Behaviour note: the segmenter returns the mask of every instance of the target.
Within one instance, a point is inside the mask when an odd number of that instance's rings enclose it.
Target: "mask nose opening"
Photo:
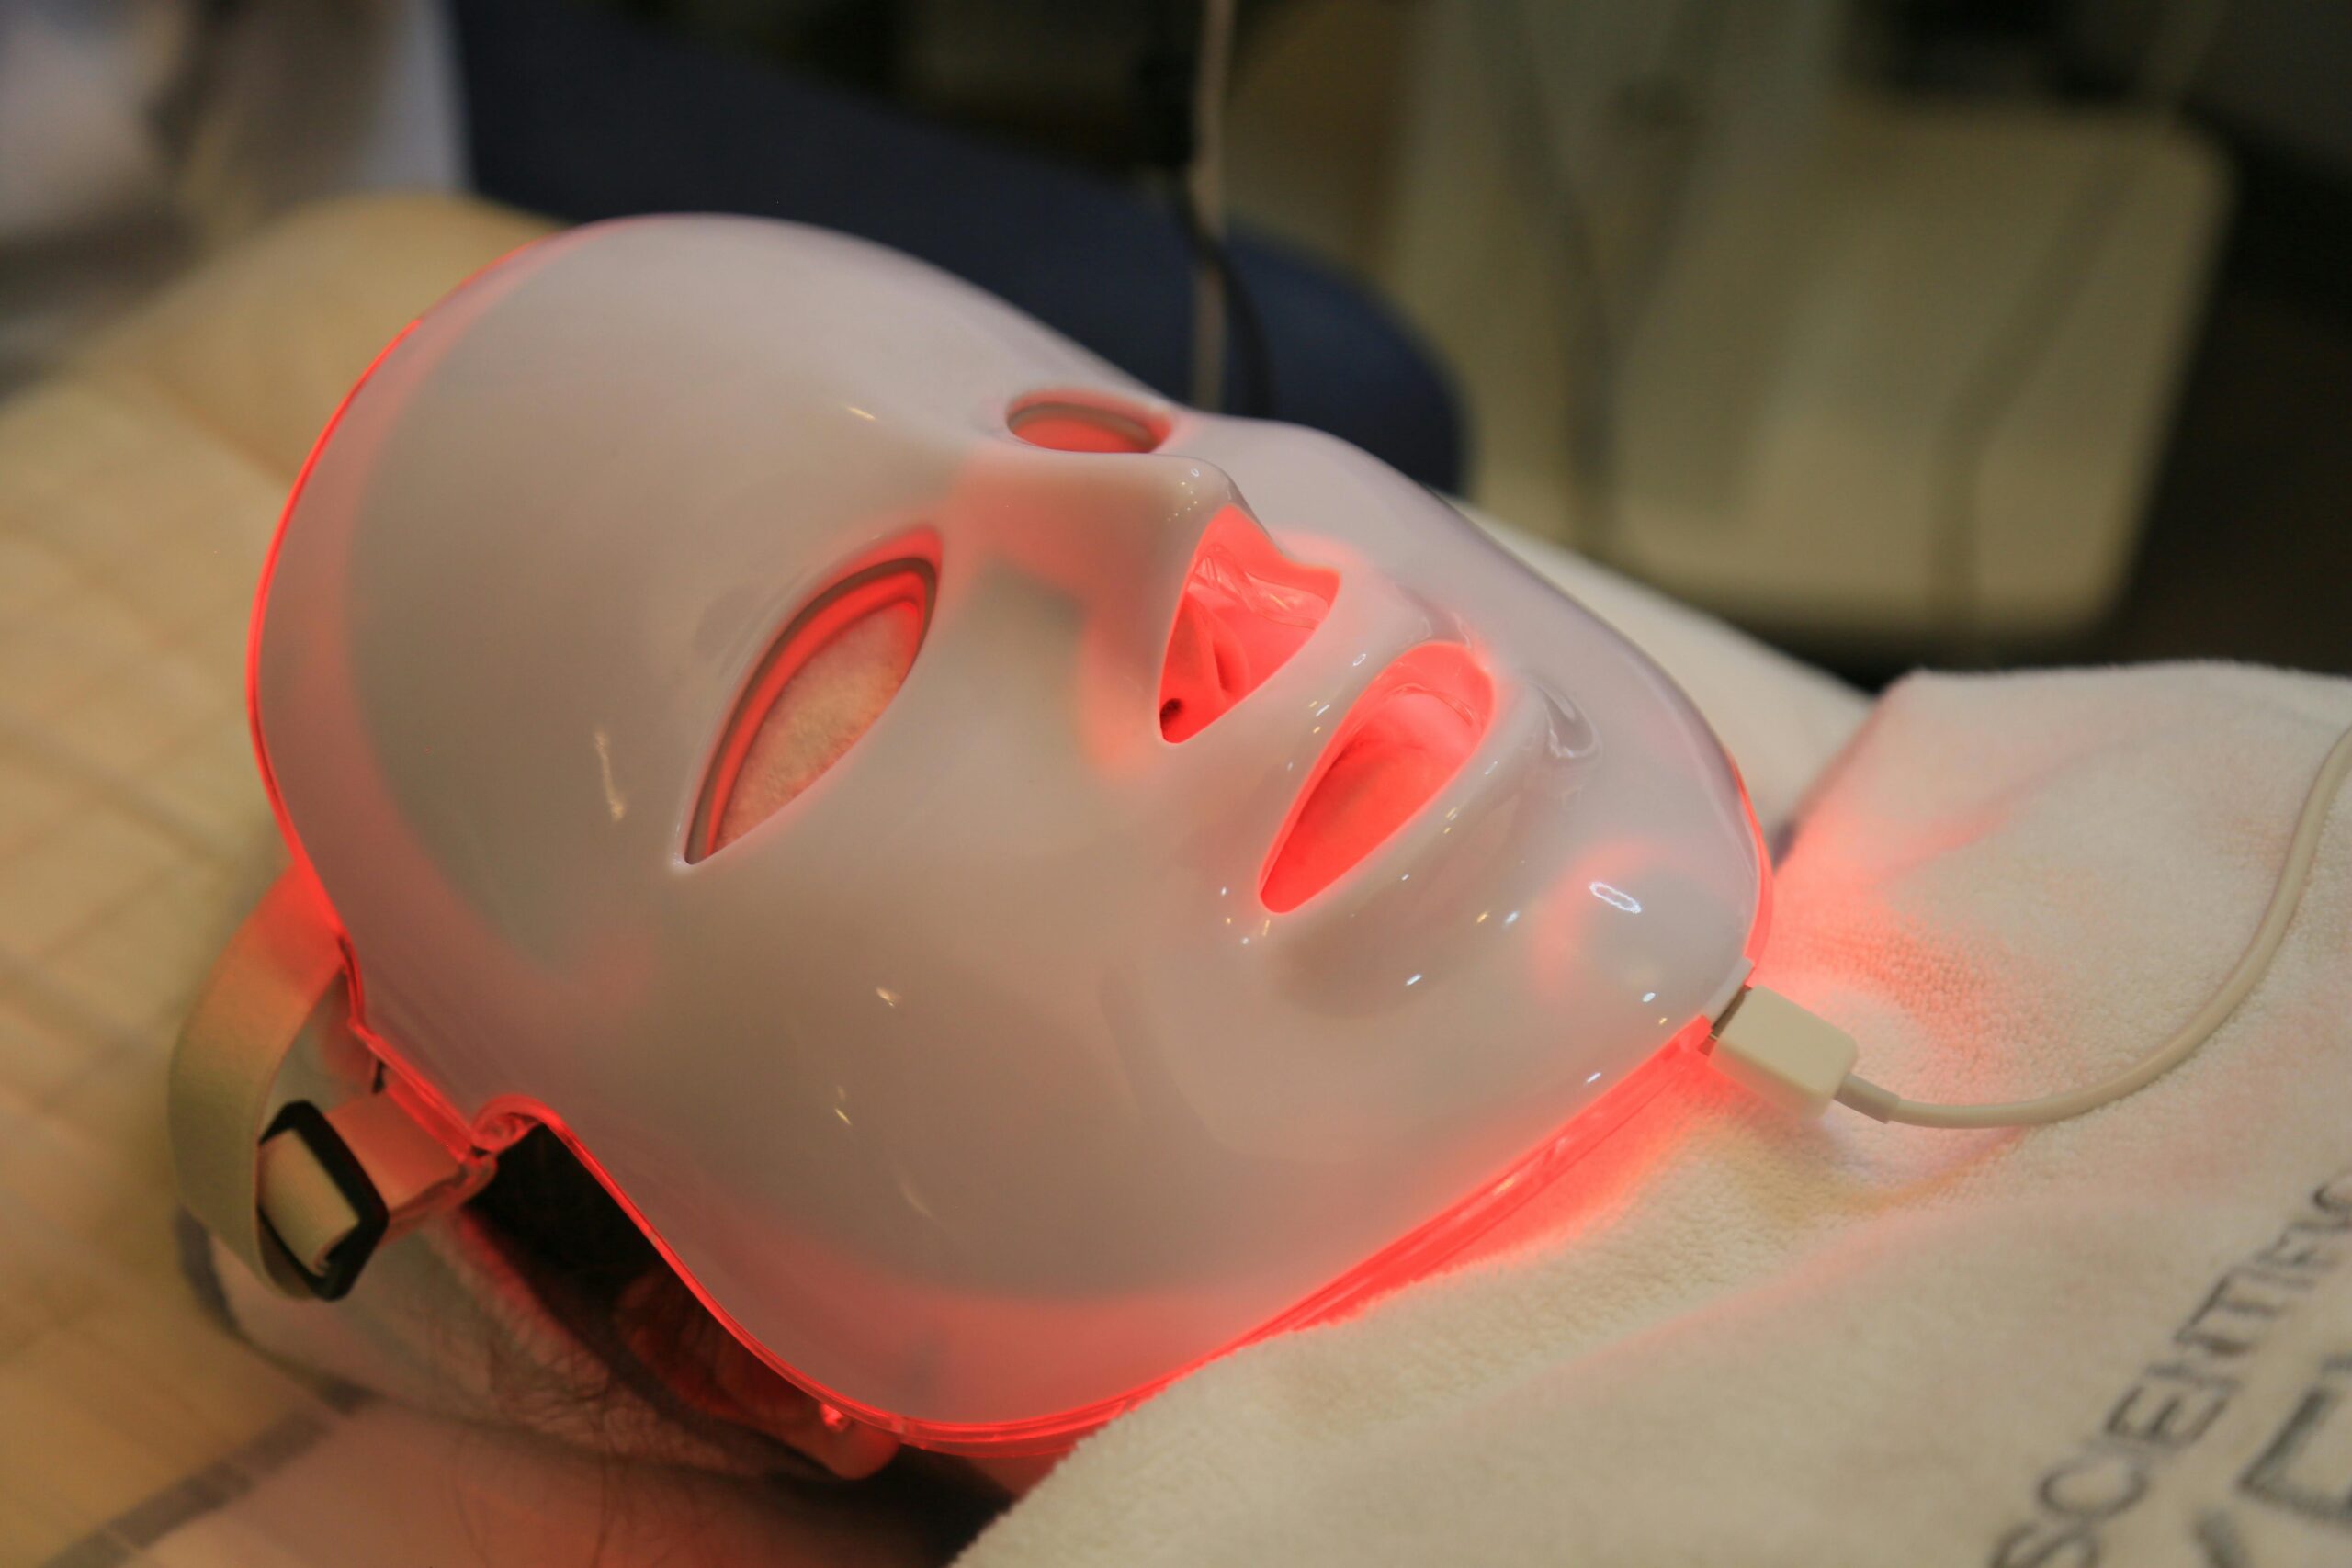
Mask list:
[[[1493,711],[1492,682],[1467,649],[1457,643],[1426,643],[1405,653],[1382,671],[1351,707],[1276,839],[1261,880],[1261,898],[1276,914],[1294,909],[1369,856],[1453,778],[1485,736]]]
[[[1159,695],[1159,716],[1162,736],[1169,742],[1185,741],[1228,711],[1288,660],[1327,615],[1339,585],[1336,572],[1291,561],[1238,507],[1221,509],[1204,531],[1186,579],[1165,657]]]

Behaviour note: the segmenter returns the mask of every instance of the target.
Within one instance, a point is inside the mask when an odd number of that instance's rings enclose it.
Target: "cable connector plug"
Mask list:
[[[1859,1046],[1849,1034],[1778,993],[1761,987],[1747,987],[1713,1026],[1711,1060],[1724,1075],[1783,1110],[1807,1117],[1818,1117],[1838,1094],[1858,1061]]]

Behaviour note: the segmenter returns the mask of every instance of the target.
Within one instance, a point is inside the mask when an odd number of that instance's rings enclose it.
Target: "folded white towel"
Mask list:
[[[2352,804],[2335,804],[2303,904],[2266,980],[2196,1057],[2146,1091],[2080,1120],[2036,1132],[1944,1133],[1877,1125],[1849,1114],[1797,1125],[1745,1097],[1695,1058],[1660,1098],[1467,1264],[1331,1327],[1278,1338],[1208,1368],[1091,1439],[967,1553],[969,1564],[1264,1562],[1964,1563],[2028,1568],[2111,1562],[2352,1562]],[[1785,862],[1762,978],[1856,1032],[1869,1076],[1916,1099],[2005,1100],[2072,1086],[2129,1065],[2191,1012],[2232,965],[2259,916],[2318,761],[2352,716],[2352,683],[2241,668],[2187,665],[2120,672],[1912,680],[1893,691],[1815,795]]]

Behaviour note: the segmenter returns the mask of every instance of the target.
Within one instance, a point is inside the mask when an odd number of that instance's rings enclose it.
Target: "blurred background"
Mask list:
[[[769,212],[865,234],[931,259],[1009,298],[1169,394],[1333,429],[1422,479],[1867,682],[1911,667],[2221,656],[2352,672],[2352,6],[2274,0],[0,0],[0,391],[32,378],[136,300],[296,205],[345,192],[414,186],[463,191],[571,220],[664,209]]]

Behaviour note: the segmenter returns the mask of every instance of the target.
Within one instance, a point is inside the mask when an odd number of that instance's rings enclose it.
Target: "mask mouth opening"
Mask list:
[[[935,593],[936,570],[928,559],[892,560],[854,573],[829,588],[797,615],[767,655],[729,719],[707,777],[688,840],[686,858],[695,863],[724,848],[802,793],[842,759],[879,716],[907,678],[928,626]]]
[[[1467,649],[1456,642],[1419,644],[1386,666],[1351,707],[1278,835],[1261,881],[1261,901],[1273,913],[1294,910],[1368,857],[1452,780],[1479,744],[1492,717],[1492,682]]]
[[[1174,744],[1187,740],[1236,705],[1291,658],[1328,615],[1339,586],[1337,572],[1292,561],[1239,508],[1227,507],[1218,513],[1204,531],[1186,579],[1163,663],[1158,711],[1162,738]]]

